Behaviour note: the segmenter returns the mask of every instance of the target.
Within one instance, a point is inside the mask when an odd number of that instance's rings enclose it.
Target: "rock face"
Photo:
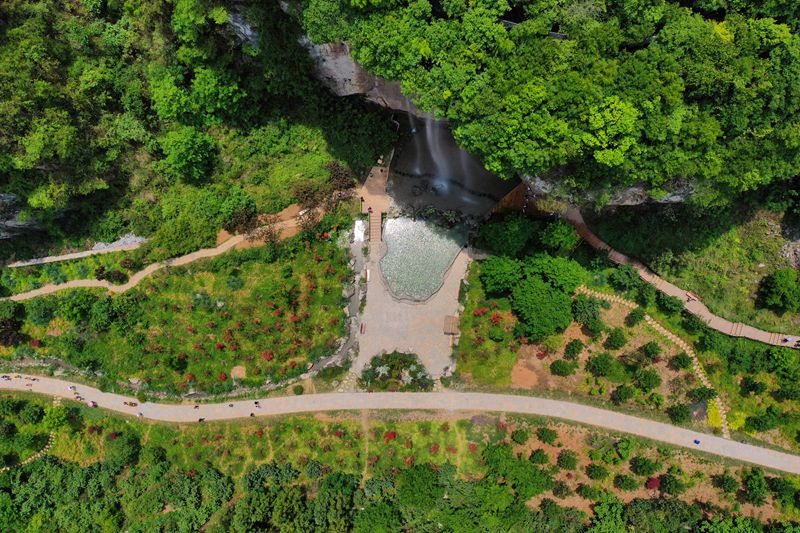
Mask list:
[[[400,83],[395,81],[388,81],[367,72],[352,58],[350,48],[347,43],[329,43],[318,45],[304,37],[300,39],[300,44],[307,49],[315,65],[318,77],[335,95],[342,96],[360,95],[368,100],[387,108],[404,111],[423,118],[431,116],[421,111],[401,92]]]
[[[781,256],[785,258],[789,263],[792,267],[800,269],[800,239],[786,244],[783,246],[780,252]]]
[[[17,196],[13,194],[0,193],[0,239],[6,239],[10,238],[15,234],[25,230],[35,229],[39,227],[36,219],[32,219],[21,220],[20,215],[21,209],[19,205]]]
[[[689,183],[676,181],[665,187],[667,194],[659,198],[652,197],[643,185],[638,185],[616,189],[607,200],[603,202],[603,206],[614,207],[639,205],[647,203],[659,203],[663,204],[680,203],[688,199],[695,192]],[[596,201],[602,195],[604,191],[584,191],[577,197],[567,192],[562,193],[558,190],[559,186],[558,178],[551,179],[538,176],[523,176],[523,180],[528,186],[533,194],[540,196],[554,196],[578,204]]]

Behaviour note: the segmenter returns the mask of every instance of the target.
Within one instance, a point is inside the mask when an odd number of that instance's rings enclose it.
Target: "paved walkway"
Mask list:
[[[687,311],[703,319],[709,327],[727,335],[746,338],[775,346],[791,346],[782,340],[787,337],[800,338],[800,335],[791,335],[764,331],[742,323],[734,323],[714,314],[700,301],[695,298],[690,298],[687,291],[668,282],[656,274],[642,263],[619,252],[603,241],[588,228],[578,208],[570,208],[564,215],[564,219],[573,225],[580,236],[593,248],[608,251],[609,260],[618,264],[627,264],[634,268],[642,279],[668,295],[676,297],[682,300]]]
[[[670,340],[692,358],[693,369],[704,387],[713,388],[711,383],[706,374],[704,369],[692,347],[682,339],[664,327],[649,315],[645,315],[645,321],[652,327],[662,335]],[[589,289],[585,287],[579,287],[577,292],[592,296],[622,305],[631,309],[639,307],[636,303],[615,295],[610,295]],[[722,422],[721,430],[724,438],[730,438],[730,432],[727,417],[728,410],[721,397],[717,396],[714,400],[719,411]]]
[[[154,273],[167,267],[182,266],[203,259],[218,256],[234,248],[241,248],[251,246],[255,244],[248,241],[246,235],[234,235],[221,244],[213,248],[201,249],[183,256],[151,264],[132,275],[126,283],[121,285],[116,285],[104,280],[90,279],[74,280],[59,284],[47,284],[37,289],[0,299],[5,300],[22,301],[68,289],[79,288],[102,288],[114,293],[122,293],[137,286],[143,280]],[[297,225],[296,218],[281,219],[275,224],[275,228],[281,238],[294,232]]]
[[[667,424],[575,403],[533,397],[497,394],[445,392],[417,393],[333,393],[269,398],[259,400],[259,408],[252,399],[215,404],[203,404],[195,408],[192,404],[172,405],[147,402],[136,407],[125,406],[123,402],[135,402],[135,399],[56,379],[44,377],[20,376],[0,383],[0,389],[36,392],[62,398],[72,398],[74,393],[67,388],[75,385],[79,394],[87,401],[95,401],[99,406],[115,412],[136,416],[140,411],[145,419],[169,422],[198,422],[201,417],[207,421],[226,420],[254,416],[270,416],[299,413],[362,409],[509,412],[551,417],[601,427],[715,455],[800,475],[800,456],[737,442]]]

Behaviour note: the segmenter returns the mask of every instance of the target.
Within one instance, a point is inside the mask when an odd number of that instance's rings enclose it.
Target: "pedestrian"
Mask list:
[[[231,409],[232,408],[234,407],[234,403],[233,405],[232,403],[228,405]]]
[[[193,408],[195,410],[199,409],[199,405],[195,404]]]
[[[370,215],[373,211],[373,210],[371,206],[369,207],[368,208],[368,212]]]
[[[199,417],[198,422],[204,422],[205,420],[205,418],[200,418]]]
[[[255,415],[252,411],[249,416],[251,417],[255,417]]]

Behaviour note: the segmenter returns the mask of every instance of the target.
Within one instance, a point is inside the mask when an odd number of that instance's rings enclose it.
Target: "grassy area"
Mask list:
[[[754,211],[741,206],[695,213],[689,208],[676,206],[658,207],[649,206],[645,209],[621,208],[614,212],[596,215],[587,220],[590,227],[603,239],[620,252],[640,259],[667,280],[698,295],[713,312],[729,320],[743,322],[768,331],[794,332],[800,324],[800,315],[791,313],[779,314],[758,304],[758,288],[762,279],[776,270],[788,266],[787,260],[781,256],[780,249],[790,241],[787,235],[790,226],[782,214],[762,210]]]
[[[479,279],[480,271],[480,262],[472,262],[466,279],[461,288],[461,297],[465,308],[460,317],[460,333],[459,343],[454,352],[458,367],[459,375],[478,384],[502,386],[511,384],[511,372],[517,360],[518,341],[513,333],[517,320],[512,313],[508,299],[487,297]]]
[[[121,284],[127,281],[129,275],[134,273],[141,268],[140,262],[133,259],[133,255],[128,252],[112,252],[74,260],[38,265],[10,268],[3,268],[0,272],[0,293],[17,294],[30,291],[48,284],[59,284],[78,279],[106,279],[112,283]]]
[[[223,392],[237,385],[257,386],[269,381],[275,383],[306,372],[308,364],[332,353],[346,332],[342,286],[350,277],[347,251],[335,245],[336,232],[328,238],[304,242],[296,238],[276,247],[271,246],[227,253],[223,256],[158,273],[130,291],[110,298],[97,291],[74,290],[25,302],[26,315],[22,331],[30,340],[25,346],[1,349],[4,356],[56,357],[81,368],[101,370],[107,379],[143,379],[147,390],[182,392],[193,390]]]

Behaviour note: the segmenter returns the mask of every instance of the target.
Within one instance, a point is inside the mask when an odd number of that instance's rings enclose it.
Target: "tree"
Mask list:
[[[382,501],[368,505],[362,510],[356,513],[353,524],[353,529],[354,533],[392,533],[402,530],[403,523],[396,507],[386,502]]]
[[[647,458],[643,456],[637,456],[631,459],[630,464],[631,471],[637,475],[644,477],[650,477],[652,476],[662,469],[662,465],[658,462]]]
[[[691,410],[689,406],[685,404],[674,404],[667,409],[667,413],[670,419],[674,423],[679,424],[683,424],[688,423],[691,419]]]
[[[577,466],[578,458],[576,453],[570,450],[562,450],[557,457],[557,465],[561,468],[567,470],[575,470]]]
[[[622,474],[619,474],[614,477],[614,486],[619,489],[625,491],[632,491],[637,489],[640,487],[640,483],[634,478],[630,476]]]
[[[731,494],[736,492],[740,485],[739,480],[727,472],[713,476],[712,479],[713,485],[726,493]]]
[[[662,351],[661,347],[658,343],[654,341],[650,341],[641,347],[641,351],[645,357],[648,361],[653,362],[659,357]]]
[[[518,444],[525,444],[528,440],[529,436],[527,430],[519,428],[512,431],[511,437],[512,441]]]
[[[558,434],[555,430],[545,427],[539,427],[536,432],[537,437],[540,441],[551,445],[555,445],[556,439],[558,438]]]
[[[609,283],[617,289],[621,291],[631,290],[637,287],[641,282],[637,271],[632,267],[624,264],[619,266],[609,275]]]
[[[767,385],[764,383],[756,380],[750,376],[745,376],[740,383],[740,389],[742,396],[759,395],[763,394],[767,389]]]
[[[635,389],[627,385],[618,385],[614,390],[611,395],[611,399],[615,404],[619,405],[627,402],[633,398],[635,394]]]
[[[745,471],[742,475],[742,479],[744,491],[744,500],[756,506],[760,506],[764,504],[769,493],[768,485],[762,468],[753,468]]]
[[[515,287],[512,292],[512,309],[521,321],[518,325],[520,335],[529,337],[534,340],[540,340],[549,335],[565,329],[573,321],[571,312],[572,300],[567,294],[555,289],[540,279],[536,278],[528,278]]]
[[[542,449],[536,449],[530,454],[529,460],[534,464],[539,465],[548,464],[550,460],[549,456],[548,456],[547,452]]]
[[[778,269],[770,275],[763,278],[760,289],[764,303],[769,306],[782,311],[797,312],[800,308],[800,280],[797,269],[791,268]]]
[[[553,251],[558,252],[566,252],[573,249],[579,243],[580,238],[574,228],[567,222],[561,219],[551,222],[540,232],[538,237],[541,244]]]
[[[686,370],[692,367],[693,360],[689,355],[684,352],[681,352],[673,357],[670,361],[670,367],[674,370]]]
[[[483,286],[487,293],[500,294],[511,292],[514,287],[521,281],[522,275],[522,262],[518,260],[503,256],[492,256],[480,263],[480,279]]]
[[[552,286],[557,289],[569,294],[573,294],[578,287],[586,282],[588,278],[588,272],[578,263],[574,260],[562,257],[554,257],[544,253],[538,253],[525,258],[524,263],[523,270],[526,276],[540,276]]]
[[[628,340],[623,329],[618,327],[611,330],[604,344],[606,349],[612,350],[616,350],[620,349],[626,345]]]
[[[683,301],[679,298],[668,295],[662,292],[658,292],[656,298],[658,307],[665,313],[669,315],[674,315],[679,313],[683,308]]]
[[[608,470],[605,466],[595,463],[590,463],[586,468],[586,474],[589,479],[596,480],[603,480],[607,478],[609,474]]]
[[[577,367],[577,363],[565,360],[566,359],[557,359],[550,364],[550,370],[553,375],[564,377],[569,376],[574,374]]]
[[[427,465],[415,464],[410,468],[401,472],[396,478],[397,496],[398,501],[402,506],[428,510],[432,509],[444,495],[444,488],[440,485],[437,474]]]
[[[583,342],[579,339],[572,339],[566,346],[564,355],[565,359],[572,361],[576,360],[585,347]]]
[[[662,382],[661,378],[657,371],[650,369],[640,369],[636,371],[634,378],[637,386],[644,392],[648,392],[660,386]]]
[[[625,324],[629,327],[634,327],[643,321],[646,315],[645,311],[641,308],[637,307],[630,312],[627,316],[625,320]]]
[[[620,364],[610,353],[605,352],[588,357],[586,365],[586,370],[593,374],[596,377],[607,377],[618,374],[621,368]]]
[[[520,255],[537,230],[537,224],[520,214],[511,214],[499,220],[492,220],[480,227],[476,242],[477,247],[498,255],[502,255],[514,258]]]
[[[712,400],[717,397],[717,392],[713,389],[709,387],[699,387],[688,391],[687,396],[691,401],[696,402],[706,402]]]
[[[66,408],[62,406],[51,406],[46,408],[42,422],[42,426],[49,431],[56,431],[62,427],[67,425],[68,421],[68,412]]]
[[[27,402],[19,413],[19,417],[22,422],[26,424],[36,424],[40,422],[44,415],[44,409],[35,403]]]
[[[158,168],[174,180],[180,180],[190,183],[199,183],[205,181],[212,171],[216,157],[216,144],[213,138],[191,126],[183,126],[178,129],[167,132],[160,142],[165,158],[159,163]]]
[[[575,299],[572,306],[572,311],[575,321],[586,326],[593,321],[600,321],[600,304],[598,299],[593,297],[589,297],[580,293]]]
[[[660,476],[660,490],[664,493],[673,496],[677,496],[685,492],[688,487],[673,473],[665,473]]]

